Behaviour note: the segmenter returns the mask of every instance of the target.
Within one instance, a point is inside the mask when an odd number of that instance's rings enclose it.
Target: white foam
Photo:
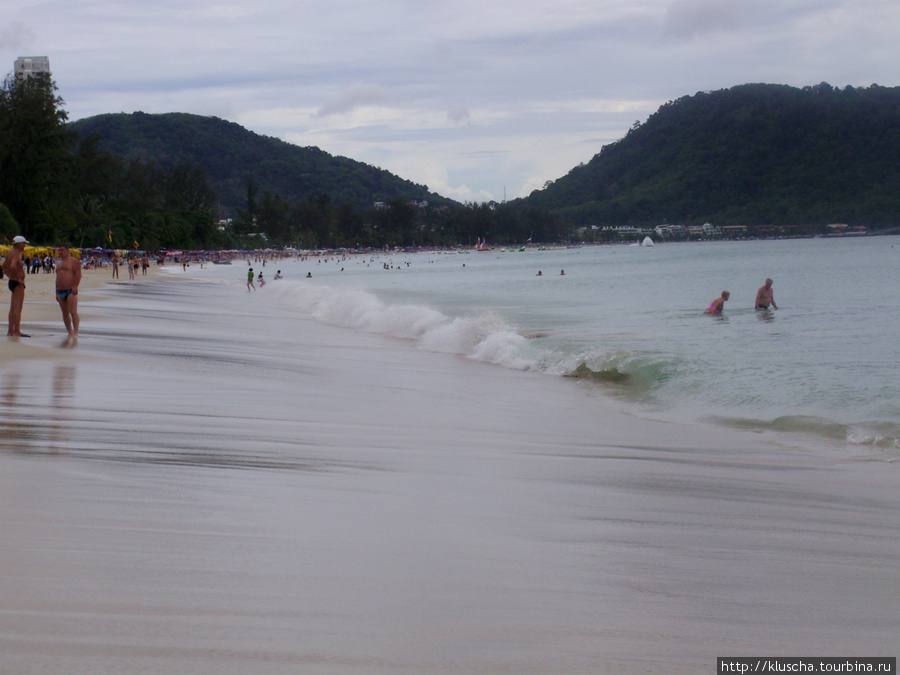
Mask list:
[[[430,351],[459,354],[475,360],[487,362],[521,370],[535,369],[538,363],[527,355],[527,339],[495,312],[486,312],[478,316],[452,318],[430,307],[410,304],[387,305],[373,294],[365,291],[337,289],[332,287],[289,281],[272,288],[280,300],[292,308],[325,323],[415,341],[417,345]]]

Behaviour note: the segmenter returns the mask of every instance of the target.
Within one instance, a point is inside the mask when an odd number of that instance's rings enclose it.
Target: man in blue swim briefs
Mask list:
[[[13,247],[2,265],[3,272],[8,278],[8,287],[11,293],[11,299],[8,323],[8,336],[19,337],[30,337],[21,333],[20,324],[25,292],[24,282],[26,273],[22,257],[25,246],[29,243],[24,236],[19,235],[13,238]]]
[[[70,256],[69,248],[63,244],[58,247],[60,257],[60,261],[57,266],[56,287],[56,297],[61,309],[65,326],[70,337],[77,338],[79,327],[79,318],[77,310],[78,298],[78,288],[82,275],[82,270],[80,261]]]

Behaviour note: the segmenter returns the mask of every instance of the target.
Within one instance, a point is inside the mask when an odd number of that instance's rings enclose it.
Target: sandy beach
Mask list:
[[[55,273],[40,272],[26,276],[26,293],[22,316],[23,332],[29,334],[30,338],[12,339],[0,334],[0,366],[12,359],[39,356],[49,346],[57,346],[58,339],[65,339],[66,334],[59,306],[55,298]],[[160,278],[157,266],[152,263],[146,275],[140,275],[134,280],[129,280],[127,271],[122,266],[119,279],[113,279],[110,268],[84,269],[79,289],[79,313],[82,317],[89,316],[91,303],[101,300],[95,291],[107,284],[117,284],[138,283]],[[9,293],[5,281],[0,286],[0,324],[5,332],[9,307]]]
[[[262,291],[249,294],[243,286],[177,279],[173,283],[145,279],[108,285],[106,274],[90,273],[78,349],[61,349],[62,325],[50,295],[50,274],[27,296],[23,326],[36,337],[4,345],[0,373],[0,674],[73,673],[559,673],[714,672],[717,655],[874,656],[892,651],[900,627],[894,602],[900,550],[894,465],[771,443],[753,434],[638,419],[573,381],[487,365],[449,354],[412,350],[401,340],[328,326],[284,311]]]

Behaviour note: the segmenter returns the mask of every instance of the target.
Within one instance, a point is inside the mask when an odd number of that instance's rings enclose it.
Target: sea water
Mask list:
[[[866,446],[896,459],[900,440],[900,253],[900,237],[872,237],[604,246],[552,249],[404,253],[319,257],[252,264],[271,280],[260,292],[277,299],[286,310],[346,328],[389,335],[409,341],[411,360],[418,349],[456,353],[489,364],[575,379],[625,403],[634,413],[669,420],[718,424],[790,437]],[[190,268],[190,275],[243,283],[248,263]],[[773,278],[777,310],[755,311],[755,294],[766,278]],[[721,316],[704,315],[704,308],[725,289],[732,293]],[[285,279],[270,282],[279,267]]]

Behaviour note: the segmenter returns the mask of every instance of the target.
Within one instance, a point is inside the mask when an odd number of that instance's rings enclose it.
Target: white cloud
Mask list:
[[[380,86],[371,84],[357,84],[347,88],[339,95],[326,102],[316,113],[316,117],[325,117],[338,114],[351,112],[359,107],[368,106],[378,106],[382,104],[391,102],[393,97],[386,89]]]

